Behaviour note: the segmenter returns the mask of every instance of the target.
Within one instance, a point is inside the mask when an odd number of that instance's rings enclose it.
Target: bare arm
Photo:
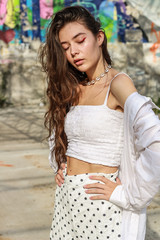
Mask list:
[[[113,95],[114,95],[118,102],[121,107],[124,108],[124,105],[126,100],[131,93],[132,95],[132,93],[137,91],[132,81],[127,75],[123,74],[122,76],[122,74],[118,76],[112,81],[111,86],[111,91]]]

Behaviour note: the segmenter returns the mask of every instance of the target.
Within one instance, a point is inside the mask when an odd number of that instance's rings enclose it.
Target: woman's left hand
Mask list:
[[[116,183],[111,181],[105,177],[103,176],[90,176],[89,178],[93,180],[95,180],[103,182],[104,183],[98,183],[88,184],[83,186],[86,190],[84,191],[88,194],[98,194],[89,198],[92,200],[109,200],[111,195],[115,188],[119,185],[121,185],[121,182],[119,178],[117,176],[116,181]]]

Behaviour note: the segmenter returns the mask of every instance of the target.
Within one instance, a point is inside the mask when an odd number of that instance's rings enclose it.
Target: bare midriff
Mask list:
[[[99,164],[95,164],[86,162],[72,157],[68,157],[67,155],[67,175],[75,175],[87,173],[113,173],[117,171],[118,170],[118,166],[114,167],[107,166]]]

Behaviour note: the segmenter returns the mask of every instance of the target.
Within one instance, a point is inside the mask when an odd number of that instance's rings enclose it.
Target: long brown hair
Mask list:
[[[42,67],[43,71],[47,74],[47,84],[48,84],[46,93],[47,93],[49,104],[48,110],[45,115],[45,121],[44,123],[49,132],[48,138],[50,138],[54,130],[55,133],[54,140],[55,143],[53,151],[59,168],[61,163],[66,161],[66,157],[65,154],[67,146],[67,139],[66,135],[64,131],[64,123],[65,117],[70,108],[70,106],[78,104],[80,94],[80,90],[79,86],[86,76],[86,74],[79,71],[70,64],[67,60],[63,49],[59,40],[59,32],[61,28],[68,23],[77,21],[82,24],[95,35],[96,37],[101,28],[100,22],[95,20],[91,13],[83,7],[79,6],[74,6],[70,7],[67,7],[60,11],[56,13],[48,28],[46,36],[46,42],[42,44],[39,52],[39,57]],[[111,65],[111,60],[107,50],[107,39],[104,33],[104,41],[102,45],[102,50],[103,56],[107,63]]]

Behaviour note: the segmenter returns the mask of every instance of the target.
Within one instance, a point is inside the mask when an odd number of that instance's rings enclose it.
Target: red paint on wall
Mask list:
[[[154,28],[154,24],[152,21],[151,28],[151,33],[154,33],[156,37],[157,41],[158,42],[156,42],[151,46],[150,51],[153,52],[153,57],[154,57],[153,61],[156,62],[156,53],[157,51],[160,47],[160,30],[158,33]]]
[[[9,29],[5,31],[1,31],[0,29],[0,40],[4,41],[6,44],[7,44],[14,39],[15,35],[15,34],[14,30],[10,29]]]
[[[4,167],[12,167],[14,166],[10,164],[6,164],[2,162],[4,161],[0,161],[0,168],[1,166]]]

